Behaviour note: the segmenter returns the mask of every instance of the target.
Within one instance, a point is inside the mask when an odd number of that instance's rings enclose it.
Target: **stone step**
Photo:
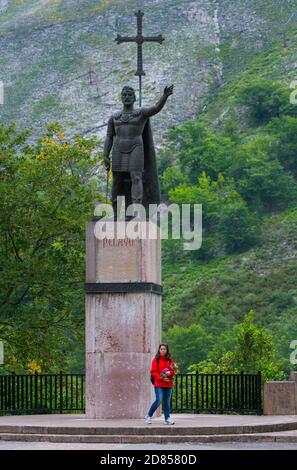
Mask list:
[[[94,427],[79,425],[81,426],[62,426],[22,425],[14,425],[8,424],[4,425],[0,425],[0,434],[19,434],[62,435],[72,435],[117,436],[156,436],[160,435],[165,436],[187,436],[191,435],[195,436],[210,435],[230,435],[253,434],[277,432],[290,431],[297,430],[297,420],[286,422],[260,424],[215,426],[177,426],[179,425],[170,426],[158,423],[150,425],[136,426],[100,426]]]
[[[162,435],[115,435],[83,435],[63,434],[11,433],[0,433],[0,441],[42,442],[69,443],[115,443],[130,444],[161,443],[165,444],[174,443],[185,443],[190,444],[224,442],[286,442],[297,443],[297,432],[289,434],[285,433],[243,434],[209,435],[174,435],[170,436]]]

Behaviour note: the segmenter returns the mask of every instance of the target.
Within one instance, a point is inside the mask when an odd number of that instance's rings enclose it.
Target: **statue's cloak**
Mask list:
[[[160,188],[157,170],[156,156],[152,132],[151,127],[150,118],[147,119],[142,135],[144,150],[144,159],[143,190],[143,201],[142,203],[145,208],[149,208],[149,204],[160,204]]]

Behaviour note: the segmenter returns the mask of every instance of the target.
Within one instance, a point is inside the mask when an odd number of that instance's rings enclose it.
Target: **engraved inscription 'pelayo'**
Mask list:
[[[135,240],[133,239],[128,238],[122,239],[109,239],[105,238],[102,240],[103,244],[103,248],[108,247],[114,247],[121,246],[123,247],[128,246],[126,247],[134,246],[134,244]]]

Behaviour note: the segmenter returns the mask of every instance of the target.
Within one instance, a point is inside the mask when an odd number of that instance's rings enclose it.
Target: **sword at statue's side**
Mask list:
[[[106,206],[107,204],[108,191],[109,175],[109,169],[106,169]]]

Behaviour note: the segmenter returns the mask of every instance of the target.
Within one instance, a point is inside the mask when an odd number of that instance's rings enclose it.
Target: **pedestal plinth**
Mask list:
[[[97,221],[90,221],[86,228],[86,346],[86,415],[90,418],[143,418],[154,398],[154,390],[150,381],[150,369],[152,357],[155,355],[161,340],[161,247],[159,229],[156,230],[157,238],[133,239],[129,238],[99,239],[95,236]],[[144,221],[139,223],[142,233],[155,232],[152,222]],[[109,222],[125,229],[130,222]]]

